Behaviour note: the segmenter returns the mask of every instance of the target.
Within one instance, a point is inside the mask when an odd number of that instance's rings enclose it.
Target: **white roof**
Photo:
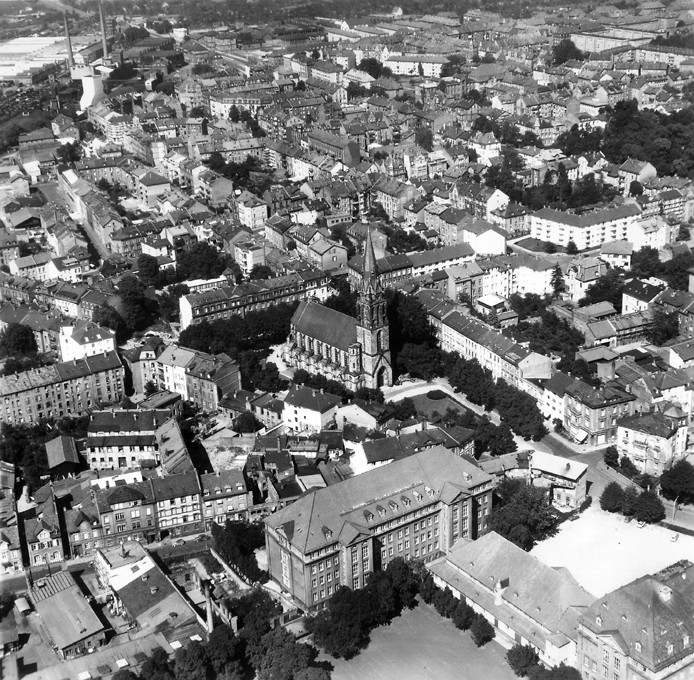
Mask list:
[[[587,471],[588,467],[586,464],[541,451],[534,451],[531,460],[531,468],[540,470],[544,472],[569,479],[576,480],[582,476]]]

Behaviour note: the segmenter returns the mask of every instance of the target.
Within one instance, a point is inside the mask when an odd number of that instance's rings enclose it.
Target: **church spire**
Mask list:
[[[378,273],[376,259],[373,245],[371,229],[370,225],[367,225],[367,231],[363,263],[362,288],[365,291],[378,285]]]

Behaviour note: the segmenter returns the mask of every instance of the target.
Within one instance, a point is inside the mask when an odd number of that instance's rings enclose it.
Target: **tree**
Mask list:
[[[420,126],[417,130],[415,134],[415,143],[420,146],[427,151],[430,152],[433,150],[433,135],[432,130],[425,126]]]
[[[550,241],[546,241],[544,245],[543,249],[546,254],[553,254],[557,252],[557,245]]]
[[[690,230],[683,222],[679,227],[676,239],[679,241],[684,241],[688,242],[691,238]]]
[[[135,404],[132,401],[128,396],[124,396],[121,400],[120,404],[120,408],[124,410],[132,410],[136,408]]]
[[[553,533],[557,523],[556,513],[548,503],[543,489],[522,484],[516,490],[508,499],[503,501],[501,505],[492,510],[489,523],[490,530],[495,531],[505,538],[527,551],[531,549],[535,544]]]
[[[150,680],[174,680],[174,676],[173,669],[168,656],[162,647],[156,647],[153,651],[151,656],[144,661],[141,670],[141,677]]]
[[[662,521],[666,516],[664,505],[660,499],[654,491],[643,490],[639,496],[634,507],[634,514],[637,520],[648,523],[656,523]]]
[[[578,253],[578,249],[575,243],[572,239],[570,239],[567,244],[566,250],[567,254],[574,255]]]
[[[119,669],[111,678],[111,680],[139,680],[139,676],[132,671],[128,669],[124,668],[125,669]]]
[[[624,455],[620,458],[619,465],[620,472],[630,479],[634,478],[634,477],[640,473],[638,469],[627,455]]]
[[[622,275],[617,269],[609,269],[605,274],[587,288],[585,296],[579,302],[580,307],[586,306],[605,301],[611,303],[617,311],[621,311],[622,297],[622,293],[624,286],[624,280]]]
[[[0,335],[0,357],[26,357],[38,354],[38,346],[35,338],[34,333],[30,327],[19,323],[11,322]]]
[[[677,311],[668,313],[661,308],[656,308],[653,317],[653,322],[647,329],[645,333],[646,340],[655,345],[661,346],[679,335],[679,314]]]
[[[566,286],[562,270],[559,264],[556,264],[553,270],[550,283],[551,283],[552,288],[554,296],[557,297],[565,290]]]
[[[617,448],[614,446],[610,446],[605,449],[603,456],[603,460],[608,467],[618,468],[619,464],[619,456]]]
[[[141,254],[137,260],[138,277],[148,286],[155,286],[159,277],[160,269],[157,258],[147,254]]]
[[[145,296],[145,286],[136,276],[129,274],[121,279],[118,285],[118,294],[120,299],[123,312],[123,318],[128,327],[133,330],[140,330],[146,328],[150,322],[152,315],[152,301]]]
[[[150,380],[144,384],[144,392],[147,397],[151,396],[159,391],[159,388],[156,383]]]
[[[249,274],[249,279],[254,280],[267,279],[272,277],[274,273],[270,266],[257,264],[254,265]]]
[[[495,637],[495,632],[493,627],[483,615],[477,614],[470,628],[473,641],[477,647],[481,647],[491,640]]]
[[[251,581],[256,581],[266,580],[267,574],[258,567],[254,551],[264,546],[264,539],[262,529],[257,525],[242,521],[227,521],[223,527],[217,524],[212,524],[212,534],[215,548],[225,561],[234,566]]]
[[[464,601],[461,598],[456,606],[452,614],[451,618],[457,629],[464,630],[468,630],[473,624],[476,615],[474,609]]]
[[[623,492],[621,506],[620,510],[622,514],[628,517],[633,515],[635,511],[637,501],[640,493],[632,486],[628,486]]]
[[[571,60],[583,60],[584,56],[582,51],[577,48],[573,41],[567,38],[552,47],[553,61],[554,65],[559,65]]]
[[[629,187],[629,196],[634,197],[643,195],[644,190],[643,185],[637,180],[632,180]]]
[[[234,430],[239,433],[254,433],[261,429],[263,425],[255,416],[252,412],[248,411],[242,413],[234,420],[233,427]]]
[[[644,279],[659,275],[661,271],[662,265],[659,258],[659,254],[657,249],[649,246],[645,246],[633,253],[631,265],[631,275],[636,278],[640,278]]]
[[[60,160],[64,163],[71,164],[80,160],[82,155],[82,148],[78,142],[73,142],[71,143],[67,143],[59,146],[56,152]]]
[[[531,668],[540,664],[539,656],[532,647],[520,644],[516,644],[506,653],[506,659],[509,665],[515,674],[520,677],[524,677],[528,675]]]
[[[620,484],[616,482],[610,482],[605,488],[600,498],[600,505],[601,509],[612,513],[621,511],[623,502],[624,490]]]
[[[423,65],[420,61],[418,64],[418,73],[420,77],[424,77],[424,70]]]
[[[206,646],[197,641],[193,641],[177,650],[175,654],[174,666],[175,680],[212,680],[212,676],[208,658]]]
[[[694,503],[694,465],[685,460],[679,460],[668,470],[663,473],[660,480],[660,484],[663,495],[668,499],[676,502],[690,503]]]
[[[361,60],[361,61],[357,67],[357,69],[365,72],[372,76],[375,79],[392,75],[392,71],[389,67],[384,67],[383,64],[374,58],[366,58]]]

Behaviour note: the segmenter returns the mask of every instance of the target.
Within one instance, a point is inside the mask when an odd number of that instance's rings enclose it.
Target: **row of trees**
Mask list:
[[[623,488],[618,482],[612,482],[605,487],[600,499],[600,505],[603,510],[613,513],[620,513],[627,517],[633,517],[640,522],[651,523],[656,523],[666,518],[665,510],[662,502],[654,491],[643,490],[639,493],[634,487]]]

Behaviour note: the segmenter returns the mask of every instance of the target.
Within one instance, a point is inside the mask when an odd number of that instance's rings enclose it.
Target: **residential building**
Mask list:
[[[252,492],[248,490],[242,470],[230,469],[207,474],[200,474],[200,482],[202,493],[202,513],[206,531],[210,531],[212,524],[224,525],[226,521],[243,520],[248,519],[249,509],[253,503]]]
[[[284,401],[284,407],[282,413],[282,423],[289,431],[314,434],[335,425],[337,410],[342,402],[341,398],[335,395],[300,385],[292,385]]]
[[[66,362],[75,359],[82,359],[88,356],[93,356],[117,351],[115,334],[113,330],[99,325],[91,321],[81,320],[70,326],[61,326],[60,333],[60,349],[61,361]]]
[[[0,422],[15,423],[34,423],[45,417],[58,417],[82,414],[96,407],[120,401],[124,395],[124,369],[116,351],[44,367],[0,378]]]
[[[330,276],[324,272],[309,270],[267,279],[254,281],[234,286],[225,286],[212,290],[182,296],[179,301],[181,330],[192,324],[235,316],[244,316],[247,311],[266,309],[277,303],[288,303],[309,298],[324,300],[330,295]]]
[[[156,504],[156,511],[158,522],[158,540],[168,537],[173,537],[201,532],[203,528],[201,513],[201,492],[200,481],[196,472],[192,471],[187,473],[170,475],[162,478],[150,479]]]
[[[599,387],[594,387],[581,380],[577,380],[566,388],[566,404],[564,424],[568,434],[574,441],[592,446],[603,445],[614,442],[617,436],[617,420],[621,417],[632,415],[635,411],[636,397],[614,384],[609,383]]]
[[[531,237],[566,247],[571,240],[580,251],[590,248],[597,248],[607,241],[627,239],[629,226],[636,222],[641,212],[637,205],[626,204],[616,207],[578,214],[546,208],[540,210],[530,216],[530,231]]]
[[[309,492],[265,520],[269,575],[301,608],[309,610],[324,606],[338,587],[363,588],[370,573],[384,568],[395,558],[417,558],[428,562],[448,551],[453,542],[461,538],[476,538],[486,532],[492,500],[493,479],[468,461],[443,447],[435,447],[330,486]]]
[[[687,418],[684,413],[681,418],[675,418],[655,409],[652,413],[638,414],[621,418],[617,422],[617,436],[616,445],[620,455],[628,457],[640,472],[659,477],[674,463],[685,458],[687,445]]]
[[[581,615],[578,622],[577,666],[585,680],[595,680],[606,677],[615,680],[646,680],[683,679],[690,675],[694,665],[694,566],[691,561],[684,559],[655,574],[643,576],[599,598]]]

